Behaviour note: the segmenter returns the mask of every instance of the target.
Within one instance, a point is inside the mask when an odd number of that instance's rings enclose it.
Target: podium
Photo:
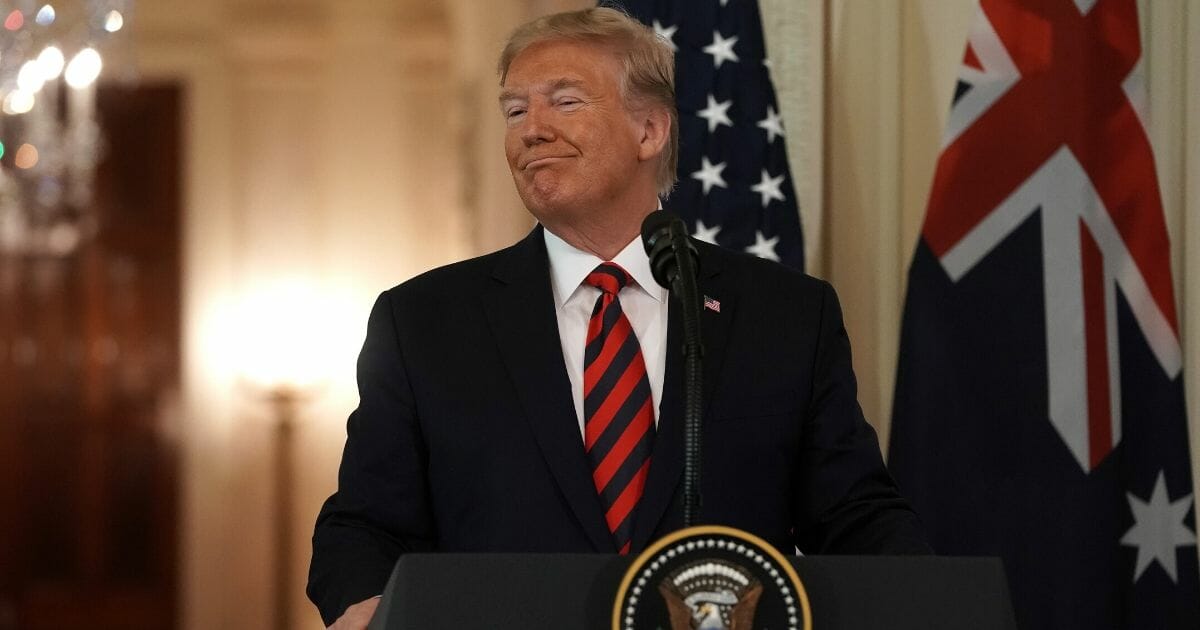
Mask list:
[[[613,606],[619,582],[634,558],[595,554],[410,554],[403,556],[394,569],[370,630],[467,630],[476,628],[494,630],[610,630]],[[814,630],[1016,630],[1002,563],[996,558],[839,556],[791,557],[811,602]]]

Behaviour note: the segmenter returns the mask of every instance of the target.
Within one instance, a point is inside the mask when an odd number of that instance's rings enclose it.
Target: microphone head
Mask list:
[[[656,210],[645,217],[641,227],[641,236],[648,255],[650,253],[655,244],[661,237],[669,236],[669,228],[672,221],[683,221],[674,214],[664,210]]]
[[[683,252],[694,260],[696,256],[694,247],[687,239],[687,227],[678,216],[662,209],[651,213],[644,219],[641,230],[642,241],[648,255],[653,276],[660,285],[670,290],[673,281],[678,274],[678,266],[675,254],[675,241],[679,240]]]

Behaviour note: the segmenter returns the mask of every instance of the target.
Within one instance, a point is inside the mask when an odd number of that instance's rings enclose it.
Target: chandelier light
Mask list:
[[[60,0],[56,1],[0,0],[0,233],[0,256],[62,257],[70,255],[99,228],[92,204],[94,172],[103,149],[96,114],[96,84],[108,59],[121,59],[133,0]]]

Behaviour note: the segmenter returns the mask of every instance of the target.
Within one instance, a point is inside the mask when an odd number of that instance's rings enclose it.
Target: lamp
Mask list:
[[[346,357],[354,349],[347,337],[354,328],[338,306],[348,303],[330,290],[319,290],[313,282],[298,277],[266,282],[247,291],[230,323],[233,327],[231,339],[239,380],[254,397],[267,403],[271,411],[274,433],[273,579],[274,627],[281,630],[291,629],[291,581],[293,566],[290,547],[293,539],[294,442],[304,406],[313,400],[349,361]]]

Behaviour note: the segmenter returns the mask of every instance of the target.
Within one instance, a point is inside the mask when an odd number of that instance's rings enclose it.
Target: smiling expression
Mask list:
[[[641,142],[645,133],[627,106],[620,85],[621,65],[609,47],[594,43],[551,39],[531,45],[514,59],[504,80],[500,103],[506,123],[505,152],[517,190],[529,211],[543,223],[569,222],[605,211],[607,206],[622,203],[629,190],[649,175],[652,186],[653,164],[648,165]]]

